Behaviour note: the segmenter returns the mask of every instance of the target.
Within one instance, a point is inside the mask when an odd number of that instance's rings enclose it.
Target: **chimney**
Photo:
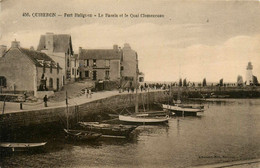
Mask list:
[[[124,44],[124,49],[131,49],[130,45],[127,43]]]
[[[113,49],[116,50],[118,50],[118,45],[114,44],[116,45],[113,45]]]
[[[79,53],[83,52],[82,51],[82,47],[79,47]]]
[[[0,45],[0,57],[2,57],[5,53],[7,50],[7,46],[3,45]]]
[[[19,48],[20,46],[20,42],[18,40],[17,42],[15,38],[15,41],[12,41],[11,46],[11,48]]]
[[[253,63],[249,62],[248,61],[247,70],[252,70],[253,68],[252,64]]]
[[[53,39],[54,33],[47,32],[45,36],[45,43],[46,49],[52,52],[53,52],[54,48],[54,40]]]

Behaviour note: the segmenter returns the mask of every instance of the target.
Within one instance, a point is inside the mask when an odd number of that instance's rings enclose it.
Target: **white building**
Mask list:
[[[250,85],[253,84],[253,72],[252,74],[253,67],[251,62],[248,62],[246,73],[246,85]]]

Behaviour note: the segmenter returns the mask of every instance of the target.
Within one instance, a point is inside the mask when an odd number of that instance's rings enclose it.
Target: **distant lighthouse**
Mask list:
[[[253,83],[253,74],[252,73],[253,67],[251,62],[248,62],[246,74],[246,85],[249,85]]]

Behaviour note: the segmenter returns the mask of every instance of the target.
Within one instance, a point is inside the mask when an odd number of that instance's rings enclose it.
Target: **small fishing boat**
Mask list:
[[[67,90],[66,92],[66,110],[67,124],[67,128],[65,129],[64,130],[66,134],[66,137],[71,139],[78,140],[94,140],[100,137],[101,137],[102,134],[89,131],[81,130],[69,129],[69,117],[68,113],[69,115],[68,101]]]
[[[179,107],[186,108],[199,109],[204,109],[204,105],[200,105],[188,104],[174,104]]]
[[[48,142],[34,143],[22,143],[6,142],[1,142],[0,145],[1,148],[9,148],[13,150],[11,151],[20,150],[32,148],[36,148],[44,146],[46,146],[44,145]]]
[[[135,115],[135,116],[140,117],[161,117],[169,115],[169,116],[173,114],[166,111],[146,111],[144,112],[140,112],[136,114]]]
[[[119,115],[119,120],[122,121],[130,123],[134,123],[149,124],[156,124],[168,122],[169,118],[168,116],[166,117],[146,117],[136,116],[132,115],[134,116]]]
[[[181,112],[185,111],[183,112],[200,112],[204,110],[201,109],[191,108],[178,106],[174,105],[162,104],[163,109],[171,110],[176,112],[180,111]]]
[[[74,139],[77,140],[94,140],[100,137],[101,137],[102,134],[88,131],[80,130],[74,130],[64,129],[65,132],[68,138]]]
[[[102,137],[124,137],[122,138],[128,137],[131,132],[136,128],[138,127],[136,126],[125,125],[119,124],[107,124],[96,122],[79,122],[78,124],[85,129],[99,133],[103,134],[102,135]]]
[[[189,107],[184,108],[179,106],[166,104],[162,104],[162,107],[163,109],[173,111],[176,115],[181,116],[179,115],[186,116],[184,115],[191,116],[196,116],[198,112],[199,113],[204,111],[204,109],[188,108]]]

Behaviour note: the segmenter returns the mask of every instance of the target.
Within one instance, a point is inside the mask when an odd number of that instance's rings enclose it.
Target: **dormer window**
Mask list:
[[[36,60],[41,64],[39,65],[43,66],[44,62],[44,60]]]

